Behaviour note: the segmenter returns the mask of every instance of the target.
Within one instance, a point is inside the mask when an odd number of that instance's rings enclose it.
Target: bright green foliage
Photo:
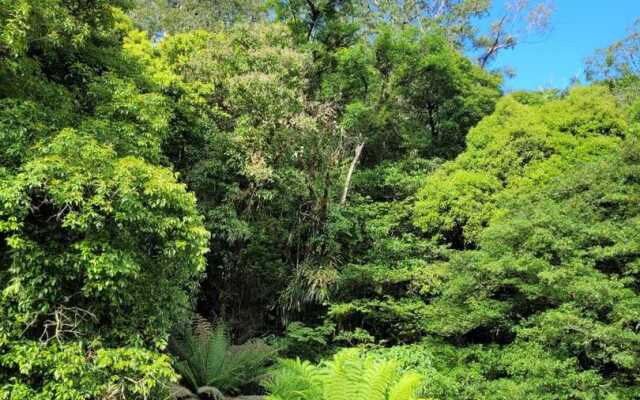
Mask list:
[[[359,27],[353,17],[359,15],[363,12],[362,4],[353,0],[344,1],[328,0],[309,1],[293,0],[272,0],[267,3],[272,7],[278,20],[286,22],[298,42],[302,43],[313,42],[316,51],[320,57],[328,56],[331,51],[341,47],[345,47],[352,43]]]
[[[434,305],[432,310],[440,315],[434,329],[447,334],[463,334],[472,329],[488,329],[489,335],[508,335],[510,327],[516,323],[520,326],[514,332],[518,338],[551,348],[566,356],[580,356],[585,368],[608,369],[608,373],[632,379],[639,362],[637,348],[640,338],[635,330],[639,302],[635,280],[635,222],[639,209],[634,205],[638,189],[631,177],[637,174],[637,144],[626,142],[627,156],[616,154],[585,166],[555,182],[539,193],[520,192],[509,199],[510,209],[493,220],[480,239],[480,251],[463,256],[452,264],[451,276],[440,299]],[[474,289],[474,303],[467,301],[465,292],[473,287],[481,289]],[[444,327],[454,320],[455,329]],[[464,305],[455,299],[465,298]]]
[[[166,383],[177,379],[166,356],[159,354],[175,321],[189,317],[193,294],[204,271],[204,256],[209,236],[196,209],[195,199],[172,171],[157,165],[166,158],[161,154],[172,113],[168,99],[159,91],[162,75],[145,75],[146,62],[130,43],[142,34],[131,31],[131,24],[118,7],[121,1],[19,1],[0,2],[0,399],[162,398]]]
[[[280,360],[277,368],[271,371],[269,377],[263,383],[269,394],[269,400],[282,400],[286,399],[297,400],[302,400],[323,399],[323,387],[324,377],[317,366],[308,361],[304,361],[299,359],[286,359]]]
[[[13,342],[8,346],[0,341],[0,380],[0,398],[15,400],[48,400],[52,399],[79,400],[90,398],[111,398],[115,399],[134,398],[160,398],[168,393],[163,383],[178,380],[168,357],[139,348],[102,348],[100,345],[88,348],[79,343],[60,344],[56,341],[46,345],[31,341]],[[41,380],[41,386],[37,388],[33,383],[35,379]]]
[[[637,62],[640,57],[640,18],[630,28],[627,36],[604,49],[599,49],[596,53],[587,63],[587,77],[591,80],[610,80],[612,84],[616,80],[622,79],[623,84],[626,79],[634,77],[637,79],[640,72],[640,67]]]
[[[373,42],[362,41],[335,51],[335,67],[322,75],[316,96],[337,104],[337,125],[346,132],[347,150],[356,144],[365,146],[347,198],[350,207],[335,207],[330,211],[326,233],[318,238],[330,252],[322,263],[304,264],[285,293],[288,298],[301,298],[308,304],[331,304],[328,316],[339,325],[339,339],[351,343],[361,340],[370,341],[372,337],[392,337],[391,341],[412,340],[422,332],[419,314],[414,312],[424,305],[414,299],[405,299],[406,286],[426,263],[422,260],[434,246],[428,241],[422,242],[411,223],[413,196],[425,174],[439,163],[425,158],[438,154],[449,157],[461,150],[466,130],[491,111],[499,95],[498,78],[483,72],[461,56],[437,33],[421,33],[414,29],[385,27]],[[398,288],[398,293],[390,297],[380,293],[382,286]],[[371,304],[357,299],[376,297]],[[368,321],[367,326],[359,326],[357,321]],[[427,106],[431,107],[431,115],[425,112]],[[434,90],[442,85],[443,91]]]
[[[472,19],[485,16],[492,3],[488,0],[454,0],[432,1],[394,1],[384,0],[376,3],[377,7],[370,14],[369,18],[374,21],[387,21],[399,26],[410,24],[427,28],[438,27],[446,31],[452,42],[460,45],[466,40],[472,38],[476,34],[477,28],[473,26]]]
[[[137,34],[129,34],[125,39],[125,51],[143,62],[146,76],[152,76],[169,98],[174,111],[163,146],[164,154],[195,193],[208,230],[213,233],[205,291],[213,295],[202,297],[199,307],[202,313],[243,320],[242,329],[275,329],[273,316],[288,319],[308,306],[313,307],[325,300],[343,255],[345,227],[338,221],[346,221],[335,201],[344,185],[344,172],[351,158],[352,146],[366,141],[363,163],[372,166],[389,159],[402,159],[408,154],[454,154],[461,149],[464,132],[491,110],[499,94],[498,78],[480,71],[436,34],[421,34],[414,30],[387,29],[373,44],[362,41],[335,52],[335,69],[320,73],[315,52],[296,48],[296,39],[283,24],[256,24],[209,32],[197,31],[167,37],[155,48]],[[430,125],[422,113],[423,102],[414,95],[437,87],[440,81],[450,86],[427,100],[434,108]],[[425,66],[423,72],[409,73],[415,63]],[[412,90],[402,89],[410,82]]]
[[[238,346],[231,345],[229,334],[225,324],[219,321],[213,328],[207,321],[201,320],[195,322],[194,328],[189,327],[177,332],[170,343],[170,349],[177,359],[175,366],[176,370],[181,376],[181,386],[176,386],[173,391],[176,398],[209,398],[204,395],[220,398],[225,394],[238,393],[242,387],[257,380],[266,370],[265,366],[269,359],[273,355],[273,351],[261,341],[253,340]]]
[[[403,361],[406,368],[415,369],[427,377],[424,393],[435,398],[472,399],[501,399],[524,398],[631,399],[638,395],[638,313],[635,237],[638,190],[636,183],[638,149],[630,117],[605,87],[576,88],[567,93],[514,94],[500,101],[495,112],[470,132],[467,150],[432,173],[429,164],[397,163],[362,171],[354,177],[354,198],[349,209],[351,222],[363,220],[366,228],[350,236],[349,248],[357,262],[340,268],[326,316],[337,324],[333,340],[348,344],[388,344],[420,342],[420,338],[435,336],[445,340],[428,339],[417,344],[378,351]],[[427,230],[423,234],[412,229],[412,222]],[[413,195],[420,186],[417,204]],[[371,197],[357,198],[355,193]]]
[[[43,39],[49,37],[63,39],[63,34],[57,31],[41,32],[26,54],[20,54],[0,64],[0,91],[2,95],[0,113],[0,140],[6,141],[7,145],[0,148],[0,168],[14,168],[27,158],[33,147],[47,141],[63,128],[71,127],[96,138],[102,143],[112,145],[119,155],[135,155],[156,163],[161,160],[160,145],[166,137],[170,112],[164,96],[150,91],[157,86],[143,75],[142,66],[135,54],[121,50],[122,43],[129,34],[130,25],[119,10],[107,8],[108,12],[94,5],[87,13],[87,18],[104,20],[104,23],[79,38],[74,39],[74,45],[54,40],[50,43]],[[39,29],[38,17],[33,16]]]
[[[364,169],[354,176],[353,193],[349,206],[341,214],[341,219],[333,221],[332,228],[338,230],[340,239],[344,241],[343,250],[344,264],[338,267],[339,272],[329,296],[327,317],[337,326],[335,338],[342,344],[381,342],[390,344],[415,341],[425,333],[423,315],[426,304],[420,296],[429,294],[429,288],[439,281],[439,269],[433,265],[446,256],[434,241],[423,238],[412,224],[412,213],[415,193],[424,183],[425,177],[440,165],[440,161],[409,157],[397,162],[388,162],[372,168]]]
[[[504,18],[484,36],[473,22],[492,7],[488,0],[389,1],[279,0],[139,0],[0,0],[0,400],[208,398],[251,391],[273,352],[254,336],[272,336],[285,356],[320,360],[341,346],[363,346],[378,356],[347,349],[325,362],[283,361],[266,383],[272,399],[328,399],[407,400],[422,397],[461,400],[634,400],[640,397],[640,235],[640,114],[637,32],[597,54],[590,78],[604,81],[588,87],[501,96],[499,75],[482,69],[502,48],[511,48],[522,38],[508,29],[519,20],[527,20],[528,28],[545,25],[549,9],[527,1],[512,2]],[[231,327],[190,324],[195,310],[211,319],[225,319]],[[164,354],[172,327],[188,325],[173,337],[174,360]],[[467,45],[482,53],[478,66],[461,53]],[[234,345],[229,332],[233,332],[243,345]]]
[[[81,122],[79,129],[95,137],[102,143],[111,145],[118,154],[125,155],[135,155],[154,162],[160,161],[161,155],[161,145],[168,134],[169,120],[171,114],[165,97],[158,93],[141,93],[133,81],[120,78],[113,74],[105,74],[87,86],[87,100],[93,108],[94,116],[87,118]]]
[[[326,0],[271,0],[265,3],[278,20],[286,22],[301,43],[313,47],[316,58],[324,69],[333,69],[330,59],[335,51],[349,46],[358,38],[370,39],[379,34],[382,26],[406,27],[411,26],[424,32],[440,31],[447,40],[459,50],[466,50],[478,55],[478,62],[483,68],[503,50],[514,48],[527,36],[546,32],[553,9],[547,1],[509,1],[494,4],[491,0],[417,0],[395,1],[350,0],[346,1]],[[241,9],[244,2],[238,2]],[[224,1],[220,8],[224,9]],[[487,20],[495,17],[494,21]]]
[[[462,148],[467,130],[492,110],[500,94],[498,87],[500,78],[482,70],[459,53],[457,45],[448,35],[460,38],[466,35],[458,22],[467,25],[469,17],[486,9],[489,3],[482,1],[442,1],[439,7],[425,3],[409,2],[403,5],[384,2],[375,4],[365,1],[279,1],[274,4],[276,16],[290,26],[298,42],[312,51],[314,69],[311,74],[310,88],[315,98],[336,104],[340,123],[355,143],[366,142],[364,161],[370,163],[377,163],[387,159],[397,158],[410,151],[449,156],[457,154]],[[433,18],[430,29],[421,29],[404,23],[388,24],[390,17],[379,18],[375,15],[387,13],[396,6],[419,9],[425,19]],[[430,15],[440,13],[442,18]]]
[[[439,164],[440,160],[426,158],[437,154],[449,157],[461,151],[466,131],[492,110],[499,95],[498,78],[483,72],[458,54],[452,46],[436,33],[420,33],[417,29],[384,27],[372,43],[364,41],[335,51],[335,68],[324,75],[318,96],[340,105],[338,122],[353,143],[364,143],[361,164],[353,178],[348,207],[336,209],[331,213],[325,242],[334,241],[336,263],[332,259],[325,273],[302,271],[311,292],[323,295],[310,298],[312,302],[328,305],[327,318],[337,325],[336,340],[349,344],[382,340],[388,343],[411,341],[425,333],[422,315],[425,302],[416,296],[423,286],[411,283],[416,279],[437,280],[438,273],[428,266],[428,261],[438,260],[441,256],[435,242],[423,239],[411,223],[414,194],[423,184],[425,176]]]
[[[560,360],[537,346],[510,346],[504,349],[494,345],[475,345],[460,347],[437,340],[429,340],[416,344],[375,350],[379,357],[397,359],[402,368],[416,371],[425,377],[425,383],[421,389],[424,395],[435,398],[504,400],[523,398],[541,400],[548,400],[561,398],[584,399],[594,399],[609,398],[613,399],[630,398],[613,393],[602,378],[593,371],[576,371],[577,360],[573,359]]]
[[[104,33],[94,27],[110,26],[108,21],[112,18],[111,7],[121,6],[125,4],[124,0],[111,1],[105,0],[98,0],[89,7],[81,1],[46,0],[35,2],[28,0],[1,0],[0,5],[0,70],[6,67],[16,67],[20,59],[29,51],[43,55],[57,52],[69,54],[82,47],[91,39]]]
[[[421,189],[416,207],[415,224],[424,230],[442,236],[448,242],[459,248],[475,242],[479,233],[497,211],[500,198],[513,191],[535,188],[572,169],[578,164],[590,161],[615,150],[628,128],[628,123],[622,109],[618,106],[614,97],[603,87],[575,88],[565,97],[541,102],[515,94],[502,99],[493,115],[485,119],[470,132],[467,140],[468,150],[428,179],[426,185]]]
[[[351,349],[342,351],[335,355],[332,360],[315,366],[306,361],[296,360],[283,360],[277,369],[273,371],[271,377],[265,382],[265,386],[270,394],[266,399],[275,400],[366,400],[418,400],[417,392],[422,382],[420,375],[411,372],[401,373],[398,364],[392,361],[380,361],[370,356],[364,356],[357,350]]]
[[[11,350],[0,359],[4,368],[0,376],[8,385],[2,388],[17,399],[50,398],[51,393],[72,391],[65,398],[74,399],[115,390],[131,396],[148,394],[165,380],[174,377],[167,359],[147,350],[116,346],[152,344],[155,348],[162,347],[169,329],[175,320],[185,317],[190,301],[187,294],[193,291],[203,270],[203,256],[208,236],[195,210],[195,200],[168,170],[152,166],[136,158],[118,158],[112,150],[67,129],[42,150],[42,155],[25,164],[17,174],[0,185],[0,233],[7,242],[0,274],[3,284],[0,300],[0,346]],[[86,378],[86,387],[72,385],[64,374],[78,374]],[[124,378],[141,374],[139,384],[131,385]],[[95,347],[94,340],[103,340],[108,347]],[[46,353],[39,367],[29,366]],[[11,377],[14,370],[20,370],[14,381]],[[99,354],[94,361],[92,353]]]
[[[627,126],[624,116],[604,88],[588,89],[576,89],[565,98],[547,101],[540,105],[521,105],[508,98],[509,110],[498,127],[491,121],[508,111],[499,104],[496,115],[484,121],[470,134],[470,149],[427,181],[417,205],[418,223],[426,227],[434,227],[453,246],[461,244],[451,240],[451,229],[441,220],[430,220],[425,210],[437,207],[441,214],[451,218],[464,233],[464,240],[476,248],[452,256],[437,290],[439,294],[425,310],[426,331],[457,342],[510,344],[491,350],[499,355],[495,368],[506,369],[515,380],[520,369],[539,364],[541,376],[528,378],[526,386],[502,382],[491,383],[497,399],[505,393],[526,394],[535,398],[556,398],[562,393],[580,391],[576,398],[598,398],[600,392],[624,399],[637,397],[640,338],[637,331],[638,318],[637,253],[638,186],[637,182],[639,150],[635,136],[630,134],[623,140]],[[456,208],[464,198],[452,196],[445,200],[433,199],[432,193],[446,192],[446,185],[462,184],[458,175],[464,166],[479,175],[482,167],[486,176],[496,178],[503,184],[491,190],[478,190],[474,198],[475,209]],[[554,388],[548,388],[549,397],[536,385],[555,369],[564,370],[567,377],[552,380]],[[531,111],[527,115],[542,118],[543,124],[532,122],[527,127],[518,125],[524,119],[520,106]],[[605,380],[610,384],[607,389],[583,389]],[[479,211],[483,217],[481,224],[472,224]],[[480,381],[494,373],[481,371]],[[502,137],[512,137],[498,148]],[[535,115],[537,106],[545,113]]]
[[[72,130],[65,130],[42,150],[43,155],[24,165],[12,179],[2,184],[0,194],[0,231],[7,239],[8,265],[2,271],[6,283],[1,300],[4,319],[1,331],[17,334],[29,326],[38,327],[58,307],[79,307],[92,313],[94,322],[88,321],[87,331],[97,330],[108,339],[130,342],[162,340],[174,321],[182,315],[189,302],[186,291],[192,291],[204,267],[203,256],[208,237],[195,210],[195,200],[168,170],[152,166],[136,158],[118,158],[112,150],[80,136]]]
[[[621,100],[621,105],[630,107],[630,112],[637,122],[640,120],[640,18],[630,28],[627,36],[604,49],[597,50],[594,56],[587,60],[586,67],[587,80],[605,82]]]
[[[328,337],[335,332],[335,325],[329,322],[316,327],[310,327],[300,322],[292,322],[287,325],[284,336],[276,339],[276,346],[281,356],[294,357],[292,356],[303,357],[306,359],[312,359],[317,361],[327,350],[329,343]]]
[[[134,0],[135,6],[129,13],[140,28],[146,31],[151,35],[171,33],[172,34],[200,29],[211,30],[219,29],[224,26],[229,26],[235,23],[262,20],[265,16],[264,4],[257,0]]]
[[[410,35],[404,39],[410,43],[418,43],[418,46],[410,45],[408,50],[415,56],[405,60],[398,68],[397,74],[391,78],[408,109],[409,114],[413,115],[419,127],[429,134],[432,148],[431,153],[449,156],[462,150],[466,132],[484,117],[492,111],[500,93],[498,89],[499,78],[485,73],[467,59],[457,54],[443,38],[438,36],[428,36],[420,38]]]
[[[421,200],[417,205],[417,224],[429,230],[436,226],[449,240],[453,241],[464,232],[468,241],[472,238],[473,234],[481,230],[486,221],[487,209],[492,206],[489,201],[494,194],[502,188],[499,179],[486,173],[462,170],[454,170],[446,177],[448,186],[439,185],[438,175],[431,177],[428,185],[420,193]]]

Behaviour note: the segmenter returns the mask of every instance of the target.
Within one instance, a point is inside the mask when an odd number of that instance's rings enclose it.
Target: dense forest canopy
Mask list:
[[[489,0],[366,1],[360,0],[136,0],[0,0],[0,399],[209,399],[253,393],[274,400],[540,399],[629,400],[640,398],[640,25],[631,26],[628,35],[585,61],[587,82],[562,90],[503,93],[505,71],[492,68],[501,52],[549,29],[550,3],[513,0],[493,22]]]

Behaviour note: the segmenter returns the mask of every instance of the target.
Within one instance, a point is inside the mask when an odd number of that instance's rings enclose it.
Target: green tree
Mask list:
[[[392,0],[374,1],[366,0],[332,1],[323,0],[319,1],[283,0],[269,2],[279,20],[287,22],[302,44],[310,42],[326,65],[331,56],[326,54],[348,46],[357,38],[368,40],[379,33],[382,26],[389,25],[398,28],[410,26],[420,29],[423,33],[441,31],[448,42],[459,50],[468,50],[477,55],[477,64],[486,69],[501,51],[512,49],[521,44],[531,37],[541,37],[549,30],[551,17],[553,12],[553,3],[549,1],[509,0],[492,12],[492,0],[452,0],[400,1]],[[489,20],[491,14],[497,14],[496,20]]]
[[[364,42],[337,52],[338,68],[323,82],[323,96],[333,102],[345,104],[339,122],[357,146],[351,165],[361,164],[351,175],[346,177],[340,207],[334,210],[327,236],[338,244],[340,261],[334,269],[333,275],[306,273],[306,286],[316,288],[321,287],[326,295],[318,301],[328,307],[325,316],[338,326],[334,340],[350,343],[382,341],[386,343],[411,342],[425,334],[423,315],[425,305],[415,280],[438,279],[438,273],[430,270],[429,264],[445,257],[437,244],[412,225],[414,196],[426,178],[443,160],[434,156],[451,157],[463,149],[465,133],[492,110],[500,94],[498,87],[499,78],[484,72],[463,57],[439,34],[423,34],[414,28],[398,29],[388,27],[377,36],[372,46]]]
[[[586,69],[588,78],[594,80],[601,80],[612,79],[635,75],[636,76],[640,75],[640,20],[637,20],[629,29],[629,34],[624,38],[614,43],[607,48],[598,50],[595,55],[588,60]]]
[[[638,296],[633,234],[637,210],[634,199],[638,188],[632,176],[636,174],[638,157],[637,134],[628,123],[628,116],[605,87],[597,87],[577,88],[562,97],[512,95],[499,104],[494,115],[486,119],[470,133],[468,150],[427,179],[416,206],[416,223],[460,251],[451,253],[438,281],[430,290],[437,295],[423,309],[426,332],[463,346],[486,345],[491,350],[475,349],[484,357],[496,357],[492,368],[478,367],[478,385],[486,385],[487,393],[478,397],[470,394],[466,398],[504,398],[504,393],[535,398],[555,398],[569,392],[580,399],[608,395],[624,399],[637,397],[638,334],[635,328]],[[518,381],[525,365],[537,365],[529,380],[517,385],[496,376]],[[555,368],[569,368],[560,377],[551,378]],[[609,388],[595,389],[603,381],[609,381]],[[547,390],[540,387],[540,380],[548,379]]]
[[[296,265],[313,262],[332,250],[316,238],[326,223],[340,170],[343,150],[343,133],[335,127],[332,107],[309,100],[305,92],[310,63],[309,53],[295,49],[293,37],[285,26],[279,24],[241,25],[225,31],[210,32],[200,31],[171,36],[147,51],[165,60],[176,78],[166,84],[176,107],[169,139],[164,143],[165,154],[197,196],[207,227],[213,234],[205,291],[209,294],[201,298],[200,311],[209,317],[223,316],[233,327],[241,327],[245,332],[277,326],[281,301],[279,295]],[[150,65],[149,73],[154,74],[154,66]]]
[[[147,398],[161,395],[165,383],[178,379],[167,356],[161,354],[173,323],[190,316],[191,300],[204,270],[204,256],[209,236],[196,209],[195,199],[178,180],[172,171],[159,165],[164,159],[160,148],[167,136],[172,106],[158,90],[167,76],[145,76],[145,61],[131,44],[136,34],[116,1],[84,2],[82,1],[2,2],[0,13],[0,221],[0,397],[14,399]]]
[[[585,69],[587,80],[597,82],[603,82],[609,86],[619,99],[621,105],[625,107],[631,107],[631,112],[636,121],[640,121],[640,78],[640,18],[629,29],[629,34],[624,38],[603,49],[597,50],[595,54],[587,60]]]
[[[484,116],[491,112],[500,94],[498,87],[500,80],[498,76],[485,73],[456,51],[441,34],[424,34],[413,28],[398,29],[388,26],[380,31],[373,44],[362,41],[353,46],[336,51],[336,70],[325,75],[322,85],[322,98],[340,105],[340,125],[347,133],[356,151],[349,172],[361,161],[364,167],[373,166],[385,161],[397,160],[414,153],[422,157],[451,157],[463,149],[465,133]],[[349,174],[345,182],[342,203],[346,201],[350,180]]]
[[[473,244],[487,222],[497,212],[499,198],[504,191],[523,190],[534,188],[570,170],[576,166],[610,152],[618,146],[629,127],[628,118],[609,91],[603,87],[577,87],[564,97],[544,100],[544,96],[533,96],[516,94],[503,98],[496,107],[496,112],[471,130],[467,139],[467,150],[428,179],[418,196],[415,213],[415,223],[421,228],[429,232],[443,236],[445,240],[458,248]]]
[[[479,238],[479,250],[464,252],[452,259],[439,297],[427,309],[428,331],[465,343],[508,343],[497,365],[514,378],[520,369],[515,362],[520,358],[545,368],[552,362],[565,364],[576,377],[584,376],[563,389],[568,383],[549,378],[553,385],[558,385],[552,392],[555,396],[571,388],[575,391],[585,383],[583,377],[594,383],[608,381],[610,387],[604,391],[623,399],[638,396],[637,364],[640,339],[636,329],[638,306],[635,241],[629,233],[635,230],[637,185],[628,178],[637,174],[638,147],[635,138],[630,138],[621,148],[553,180],[540,191],[521,190],[504,198],[504,211],[492,219]],[[523,386],[517,390],[529,390],[541,399],[542,392],[534,379],[529,387]],[[602,389],[593,388],[577,398],[588,398],[589,393],[601,393]],[[496,394],[505,389],[495,386]]]
[[[73,388],[63,374],[50,376],[54,364],[40,369],[29,369],[30,357],[37,357],[39,351],[61,354],[59,361],[64,363],[64,357],[77,357],[79,350],[73,342],[100,349],[104,345],[114,349],[113,357],[127,349],[121,346],[163,348],[169,330],[175,321],[188,317],[192,295],[204,269],[204,257],[208,235],[195,208],[195,198],[176,182],[171,172],[132,157],[120,158],[110,149],[69,129],[62,132],[31,161],[23,165],[17,174],[0,182],[0,233],[6,242],[0,274],[3,284],[0,300],[2,317],[0,328],[0,346],[9,351],[0,361],[4,368],[5,393],[21,393],[23,387],[35,396],[45,396],[54,387]],[[162,377],[173,376],[161,355],[155,362],[151,354],[131,354],[152,363],[148,368],[157,368]],[[105,386],[111,378],[96,373],[94,386],[77,387],[77,398],[100,392],[89,388]],[[138,389],[133,385],[123,393],[147,392],[163,381],[151,379]],[[25,351],[34,352],[29,356],[23,355]],[[77,364],[79,371],[87,367]],[[44,382],[41,386],[28,382]]]
[[[55,61],[65,54],[70,55],[80,49],[85,48],[86,44],[106,33],[102,28],[108,28],[113,17],[112,8],[125,5],[126,1],[117,1],[98,0],[89,8],[81,1],[62,2],[58,0],[46,0],[37,4],[30,0],[3,0],[0,9],[0,65],[3,69],[9,67],[17,67],[20,61],[29,53],[34,57],[44,56],[42,62],[49,58]]]

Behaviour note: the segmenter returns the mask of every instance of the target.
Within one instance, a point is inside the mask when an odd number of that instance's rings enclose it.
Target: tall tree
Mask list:
[[[237,25],[230,29],[212,32],[198,31],[170,36],[149,51],[168,61],[177,80],[172,84],[173,100],[177,106],[172,125],[172,134],[165,146],[166,155],[198,197],[200,208],[213,235],[211,255],[200,308],[204,315],[224,317],[245,335],[256,330],[273,330],[279,327],[280,293],[294,270],[303,264],[314,263],[332,250],[318,238],[325,225],[338,188],[335,183],[339,176],[344,144],[343,132],[335,125],[333,107],[310,100],[305,92],[311,61],[309,54],[294,48],[294,39],[287,27],[279,24]]]
[[[588,81],[597,81],[604,82],[609,85],[619,98],[622,105],[627,105],[635,103],[634,107],[636,115],[640,116],[640,18],[629,29],[629,34],[624,38],[614,43],[607,48],[598,50],[595,54],[587,60],[585,70]]]
[[[512,49],[530,39],[540,37],[550,30],[553,7],[552,1],[510,0],[505,3],[495,20],[491,21],[492,2],[488,0],[438,0],[416,1],[360,0],[338,1],[293,1],[284,0],[273,3],[277,18],[288,22],[301,39],[318,41],[325,44],[332,42],[334,48],[343,47],[355,33],[367,40],[375,36],[383,25],[391,25],[396,27],[413,26],[429,32],[438,31],[443,32],[449,41],[460,49],[477,53],[479,66],[486,68],[503,50]],[[479,21],[488,22],[489,29],[481,29]]]
[[[619,78],[631,75],[640,76],[640,18],[629,28],[629,34],[624,38],[614,43],[607,48],[598,50],[595,55],[587,61],[587,77],[592,80],[602,80]]]

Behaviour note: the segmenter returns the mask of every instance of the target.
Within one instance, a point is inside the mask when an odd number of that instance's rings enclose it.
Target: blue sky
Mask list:
[[[555,0],[555,12],[552,18],[552,30],[542,38],[537,38],[521,45],[517,49],[504,51],[493,65],[496,67],[509,66],[516,70],[517,76],[506,81],[504,85],[506,90],[553,88],[565,88],[573,77],[582,75],[585,58],[593,54],[595,49],[606,47],[613,42],[626,36],[627,30],[640,15],[640,0]],[[505,0],[498,0],[497,3],[504,3]],[[497,4],[497,10],[502,4]]]

